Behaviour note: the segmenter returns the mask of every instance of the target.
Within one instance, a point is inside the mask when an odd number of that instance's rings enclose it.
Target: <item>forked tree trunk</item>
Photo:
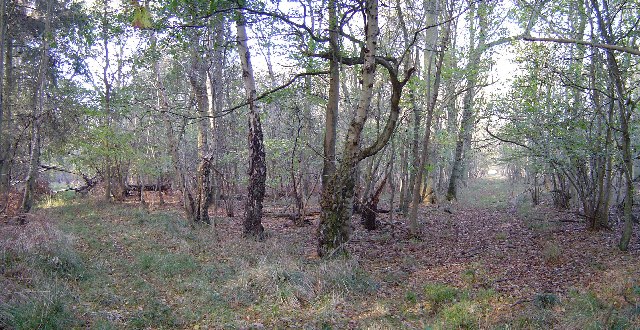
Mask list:
[[[264,235],[264,229],[261,223],[262,215],[263,201],[265,193],[266,169],[265,154],[263,140],[263,133],[257,107],[255,103],[256,93],[256,88],[247,40],[246,26],[246,22],[242,12],[238,11],[236,24],[238,49],[243,73],[242,75],[245,89],[247,102],[249,106],[248,120],[249,124],[248,144],[250,153],[248,175],[249,175],[248,194],[245,205],[244,234],[250,236],[262,239]]]
[[[345,246],[350,236],[350,221],[353,211],[353,202],[356,173],[356,168],[359,161],[360,143],[360,136],[366,120],[372,97],[376,67],[375,55],[377,50],[378,24],[378,5],[377,0],[367,0],[365,6],[365,13],[367,21],[366,32],[366,40],[364,52],[364,61],[362,69],[362,86],[356,111],[347,132],[343,153],[343,157],[335,173],[325,184],[321,198],[321,215],[318,230],[318,256],[324,256],[346,253]],[[332,74],[330,84],[336,83]],[[333,57],[330,63],[335,65]]]
[[[318,230],[318,255],[327,257],[346,253],[345,244],[349,241],[350,229],[350,219],[353,213],[353,200],[357,166],[360,161],[376,154],[388,143],[396,126],[400,111],[399,104],[403,88],[414,71],[413,67],[407,71],[403,80],[399,82],[397,69],[389,62],[375,57],[377,44],[378,31],[378,0],[370,0],[365,3],[366,26],[365,31],[367,31],[362,62],[362,88],[360,92],[356,110],[347,132],[341,160],[335,174],[331,178],[323,190],[321,198],[321,212]],[[372,145],[363,149],[360,144],[362,131],[366,122],[371,101],[377,62],[385,67],[389,73],[392,89],[390,112],[383,130]]]

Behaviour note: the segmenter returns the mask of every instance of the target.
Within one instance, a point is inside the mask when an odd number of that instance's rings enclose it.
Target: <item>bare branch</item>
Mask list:
[[[617,45],[598,43],[575,39],[555,38],[544,38],[540,37],[524,36],[522,39],[526,41],[532,41],[549,42],[571,44],[576,44],[589,46],[598,48],[618,51],[631,54],[640,56],[640,50],[634,48]]]

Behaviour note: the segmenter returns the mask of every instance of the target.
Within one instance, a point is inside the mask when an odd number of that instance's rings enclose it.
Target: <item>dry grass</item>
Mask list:
[[[2,256],[0,272],[0,328],[94,328],[105,329],[174,328],[247,329],[251,328],[344,329],[504,328],[509,329],[550,328],[632,328],[640,326],[640,288],[637,258],[632,255],[615,255],[606,260],[595,258],[589,271],[598,273],[582,283],[579,278],[569,284],[578,288],[549,296],[530,287],[514,297],[508,289],[516,280],[502,274],[501,264],[512,265],[491,247],[510,246],[528,226],[497,221],[498,231],[491,232],[479,243],[491,245],[478,250],[446,223],[433,234],[460,246],[449,246],[436,241],[414,241],[401,238],[405,229],[386,228],[369,234],[356,227],[351,258],[322,261],[315,256],[314,226],[293,227],[284,219],[264,219],[269,238],[261,242],[241,238],[241,219],[219,218],[217,227],[193,227],[174,209],[165,207],[149,212],[132,204],[105,204],[93,199],[52,200],[25,224],[0,226]],[[562,237],[545,237],[563,251],[557,260],[547,260],[544,244],[533,242],[524,251],[538,255],[529,262],[536,267],[560,267],[567,254],[574,253]],[[480,239],[469,233],[469,240]]]

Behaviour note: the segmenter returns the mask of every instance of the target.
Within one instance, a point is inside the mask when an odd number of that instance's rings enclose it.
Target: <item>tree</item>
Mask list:
[[[51,17],[53,0],[48,0],[46,4],[46,11],[44,17],[44,27],[42,34],[41,48],[37,76],[34,86],[31,122],[29,157],[29,164],[21,206],[22,212],[29,212],[33,206],[35,190],[40,166],[41,145],[40,126],[40,118],[44,111],[45,98],[44,93],[46,73],[49,66],[49,45],[52,31],[51,28]]]
[[[322,191],[320,223],[318,229],[318,255],[323,256],[332,256],[346,253],[345,245],[348,241],[350,233],[350,219],[353,212],[353,202],[357,165],[363,160],[378,153],[389,141],[396,126],[400,111],[399,104],[403,89],[413,72],[413,67],[406,70],[405,77],[400,81],[398,67],[393,65],[390,60],[376,56],[379,30],[378,25],[378,5],[377,0],[369,0],[364,2],[365,40],[362,51],[362,57],[357,59],[340,58],[342,63],[362,63],[361,86],[355,111],[346,134],[342,155],[337,167],[336,171]],[[361,144],[362,131],[367,120],[372,97],[377,64],[381,65],[388,71],[392,89],[389,115],[383,129],[370,146],[365,148]]]
[[[421,189],[428,161],[429,151],[429,147],[431,136],[431,129],[433,121],[434,113],[441,83],[442,71],[445,54],[444,48],[449,44],[451,30],[453,6],[449,2],[448,15],[445,19],[445,27],[441,37],[441,50],[437,56],[434,78],[433,92],[428,102],[426,110],[427,114],[424,137],[422,144],[422,151],[419,164],[418,163],[416,178],[412,190],[412,207],[410,211],[409,218],[410,231],[412,236],[418,236],[419,230],[417,215],[421,199]]]
[[[248,115],[249,127],[248,142],[250,153],[248,175],[249,175],[248,194],[245,204],[245,208],[244,231],[245,235],[262,238],[264,229],[261,223],[263,201],[265,192],[266,168],[262,128],[256,104],[256,89],[255,82],[249,49],[247,44],[246,21],[241,11],[238,11],[236,20],[238,49],[242,66],[242,76],[245,88],[247,102],[249,106],[249,111]]]

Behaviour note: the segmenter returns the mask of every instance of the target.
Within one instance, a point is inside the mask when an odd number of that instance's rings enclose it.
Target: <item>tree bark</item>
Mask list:
[[[449,19],[443,32],[441,47],[442,49],[438,55],[432,95],[427,106],[427,117],[421,157],[418,169],[416,180],[412,189],[412,205],[409,216],[410,235],[414,236],[418,236],[419,232],[419,228],[417,220],[417,213],[421,200],[421,187],[426,170],[425,168],[428,163],[429,150],[431,127],[433,120],[433,115],[438,97],[443,65],[445,54],[444,50],[448,44],[449,40],[451,22]]]
[[[481,13],[478,17],[479,32],[477,44],[476,46],[476,28],[473,21],[475,18],[475,8],[476,4],[471,4],[470,14],[469,41],[470,48],[467,69],[467,81],[465,94],[463,98],[463,110],[460,129],[458,130],[458,134],[447,194],[446,198],[450,201],[457,199],[457,187],[464,174],[465,162],[472,138],[473,131],[475,127],[474,104],[474,99],[476,91],[476,86],[480,71],[479,65],[485,46],[487,34],[487,21],[486,13]],[[480,3],[478,6],[487,6]]]
[[[107,130],[111,130],[111,98],[112,86],[109,77],[110,58],[109,45],[107,12],[108,4],[108,0],[103,0],[103,15],[101,24],[103,43],[103,49],[105,53],[103,70],[102,75],[102,79],[104,86],[104,97],[105,125]],[[105,183],[105,193],[104,197],[107,202],[111,201],[112,189],[112,172],[113,172],[111,155],[110,155],[112,147],[108,138],[104,142],[106,154],[104,162],[103,176]]]
[[[620,250],[627,251],[632,234],[633,226],[633,216],[632,212],[634,188],[633,185],[633,159],[631,153],[631,144],[629,122],[630,113],[627,109],[625,90],[618,64],[614,54],[612,50],[618,50],[614,47],[605,47],[607,65],[609,76],[613,84],[616,98],[615,102],[618,108],[620,124],[620,149],[623,167],[622,170],[624,177],[625,184],[624,215],[624,226],[619,245]],[[610,32],[611,22],[605,22],[603,15],[607,17],[609,13],[603,14],[597,1],[590,0],[596,16],[601,37],[607,45],[614,45],[615,41]],[[640,55],[639,51],[637,55]]]
[[[350,233],[350,220],[353,213],[353,204],[357,165],[363,160],[378,153],[388,142],[396,127],[400,109],[399,104],[403,88],[413,73],[413,68],[408,69],[402,81],[398,80],[398,70],[389,61],[376,56],[378,33],[378,0],[369,0],[365,2],[366,32],[362,62],[361,88],[356,109],[347,132],[341,160],[335,174],[331,178],[322,193],[320,223],[318,229],[318,255],[325,256],[342,255],[346,253],[345,245],[348,241]],[[366,148],[361,147],[361,134],[367,119],[372,97],[376,67],[378,63],[387,69],[392,87],[390,110],[385,126],[372,144]]]
[[[322,189],[324,190],[330,178],[336,172],[336,140],[340,90],[340,63],[338,60],[340,49],[338,14],[338,9],[337,0],[329,0],[328,4],[329,24],[329,49],[331,58],[329,62],[329,85],[328,100],[325,113],[325,122],[324,143],[323,145],[324,155],[322,177]]]
[[[6,0],[0,0],[2,3],[2,23],[0,26],[0,42],[2,42],[2,46],[0,46],[0,57],[2,57],[2,67],[3,71],[0,77],[2,84],[0,84],[0,92],[2,100],[0,106],[0,204],[1,202],[0,211],[3,210],[8,202],[8,193],[10,180],[9,177],[9,164],[10,166],[9,151],[10,146],[9,139],[10,136],[7,123],[11,120],[11,116],[10,99],[13,88],[13,43],[11,38],[8,33],[6,18]]]
[[[378,28],[378,5],[377,0],[367,0],[365,4],[366,26],[366,40],[364,50],[364,63],[362,69],[362,88],[359,95],[359,99],[355,114],[349,126],[343,151],[343,157],[335,173],[323,188],[321,199],[321,215],[318,230],[318,256],[327,256],[346,253],[345,246],[350,236],[350,219],[353,212],[353,202],[356,172],[356,167],[360,150],[360,136],[366,120],[371,101],[373,89],[376,67],[375,57],[377,48]]]
[[[203,118],[197,121],[197,148],[198,164],[196,170],[195,186],[193,190],[193,200],[190,214],[192,222],[210,224],[208,211],[211,203],[211,198],[210,194],[211,188],[211,162],[213,157],[209,145],[209,121],[204,119],[207,115],[209,106],[206,87],[207,75],[207,69],[202,57],[198,49],[200,41],[200,37],[196,33],[191,36],[191,67],[188,74],[190,83],[196,100],[196,110],[198,117]]]
[[[29,212],[33,205],[35,197],[34,195],[38,176],[38,172],[40,165],[40,128],[39,123],[41,114],[44,112],[44,94],[45,76],[48,65],[48,48],[51,31],[51,22],[52,0],[48,0],[47,5],[47,10],[44,18],[45,22],[45,27],[42,36],[42,44],[40,54],[40,60],[37,78],[35,85],[31,127],[29,167],[21,206],[21,212]]]
[[[256,88],[255,83],[248,45],[248,39],[246,31],[246,22],[242,12],[237,12],[238,17],[236,22],[237,32],[237,40],[243,75],[243,79],[247,101],[249,108],[248,117],[249,127],[248,142],[250,154],[248,173],[249,177],[248,194],[245,206],[244,235],[254,237],[260,239],[264,238],[264,228],[261,223],[262,215],[263,201],[265,192],[266,170],[265,154],[263,140],[263,133],[256,103]]]

